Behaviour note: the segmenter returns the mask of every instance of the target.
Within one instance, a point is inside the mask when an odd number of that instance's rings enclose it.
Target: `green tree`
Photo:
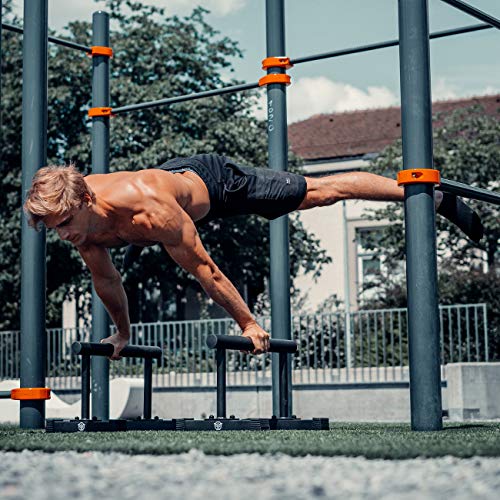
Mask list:
[[[187,17],[166,17],[162,9],[128,0],[107,0],[107,6],[112,22],[111,102],[114,107],[139,102],[206,90],[241,82],[223,77],[232,72],[231,59],[243,56],[236,43],[213,29],[205,20],[206,10],[198,7]],[[156,166],[170,158],[205,152],[214,152],[228,155],[243,163],[264,167],[267,163],[267,142],[265,124],[255,119],[251,111],[256,103],[256,92],[247,92],[182,103],[168,107],[144,110],[111,118],[111,170],[134,170]],[[0,293],[4,306],[0,321],[0,329],[18,327],[19,271],[20,222],[21,52],[20,36],[4,31],[3,104],[5,108],[3,130],[7,148],[2,169],[2,220],[7,221],[0,230],[2,258],[0,266]],[[48,156],[51,163],[75,162],[82,172],[90,173],[90,124],[85,114],[91,103],[90,59],[60,46],[49,45],[49,123]],[[221,221],[213,221],[200,229],[202,239],[207,249],[240,290],[246,289],[251,307],[264,288],[269,269],[268,223],[257,217],[237,217]],[[130,299],[132,319],[153,320],[175,317],[182,318],[188,290],[201,291],[197,282],[178,267],[157,247],[150,247],[142,256],[139,263],[125,274],[125,283]],[[72,294],[86,295],[90,288],[90,278],[75,249],[48,233],[47,264],[48,325],[59,326],[62,300]],[[317,240],[306,232],[298,217],[291,219],[291,268],[293,277],[301,267],[314,275],[329,259]],[[91,39],[91,24],[85,21],[74,21],[67,26],[65,37],[87,45]],[[121,266],[122,250],[112,251],[117,267]],[[292,169],[299,168],[297,159],[291,158]],[[139,291],[142,297],[142,312],[138,307]]]
[[[20,229],[21,219],[19,195],[21,188],[20,180],[21,162],[21,82],[20,66],[22,59],[22,52],[21,40],[18,35],[2,30],[2,100],[1,105],[2,109],[1,152],[2,160],[0,164],[0,215],[2,222],[0,230],[0,296],[2,300],[2,313],[0,317],[0,329],[16,328],[19,322],[19,292],[20,284],[19,267],[20,245]],[[8,18],[17,23],[20,21],[11,14],[12,1],[3,2],[3,21]]]
[[[473,107],[456,111],[446,116],[436,115],[435,120],[439,125],[434,132],[434,168],[440,170],[444,178],[455,180],[474,186],[492,190],[499,190],[500,168],[500,123],[499,116],[484,115],[482,107]],[[485,227],[485,235],[478,246],[465,238],[459,229],[442,217],[436,217],[438,237],[438,254],[441,259],[446,259],[450,265],[467,268],[478,263],[478,259],[484,260],[492,270],[498,266],[500,231],[499,207],[489,204],[471,200],[466,202],[479,213]],[[392,268],[404,259],[403,205],[399,203],[391,203],[383,208],[369,211],[368,218],[374,220],[388,220],[389,224],[371,239],[367,238],[366,245],[370,249],[381,248],[388,268]],[[371,171],[395,178],[402,165],[402,142],[398,140],[383,151],[371,164]]]

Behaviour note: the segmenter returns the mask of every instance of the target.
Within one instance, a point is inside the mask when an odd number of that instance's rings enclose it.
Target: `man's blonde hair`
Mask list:
[[[86,183],[83,176],[72,163],[68,166],[49,166],[39,169],[33,178],[32,183],[27,195],[23,208],[28,217],[30,226],[37,228],[41,220],[48,215],[61,215],[68,212],[74,208],[81,206],[84,200],[84,195],[87,194],[94,200],[94,194],[90,188]]]

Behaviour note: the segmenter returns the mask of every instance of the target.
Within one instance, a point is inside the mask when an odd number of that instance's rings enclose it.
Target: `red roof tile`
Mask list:
[[[399,106],[390,108],[316,115],[306,120],[289,125],[288,130],[290,147],[295,154],[309,161],[315,160],[354,157],[358,157],[368,153],[374,153],[378,152],[401,136],[401,115]],[[433,113],[446,112],[476,104],[484,106],[486,114],[497,114],[500,109],[500,94],[450,101],[433,102]]]

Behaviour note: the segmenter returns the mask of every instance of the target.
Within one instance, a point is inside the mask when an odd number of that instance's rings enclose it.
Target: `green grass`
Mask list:
[[[239,453],[282,453],[294,456],[314,455],[323,456],[363,456],[369,458],[400,459],[419,457],[438,457],[448,455],[459,457],[486,456],[500,456],[500,423],[446,424],[443,432],[411,432],[408,424],[344,424],[334,423],[329,431],[207,432],[151,432],[48,434],[43,431],[24,431],[12,426],[0,425],[0,451],[40,450],[47,452],[74,450],[78,452],[93,451],[159,455],[180,453],[195,449],[214,455],[229,455]]]

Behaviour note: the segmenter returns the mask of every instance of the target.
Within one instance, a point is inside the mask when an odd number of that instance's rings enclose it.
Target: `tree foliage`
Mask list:
[[[114,54],[111,64],[111,102],[113,107],[217,88],[240,82],[231,77],[231,58],[243,56],[235,42],[215,31],[206,21],[206,10],[198,8],[186,17],[166,17],[163,9],[128,0],[107,0],[107,8],[111,18],[111,37]],[[111,118],[111,171],[151,168],[173,157],[212,152],[228,155],[245,164],[263,166],[267,165],[267,141],[265,124],[254,117],[252,110],[256,103],[256,93],[247,92],[176,104],[169,107],[143,110]],[[1,175],[1,213],[4,223],[0,229],[0,294],[3,304],[0,329],[18,327],[20,222],[21,122],[21,89],[22,47],[19,35],[3,31],[2,50],[3,161]],[[49,162],[58,164],[73,161],[82,172],[91,173],[90,125],[85,112],[91,105],[91,61],[86,56],[56,45],[49,45],[49,79],[48,154]],[[269,241],[267,220],[251,216],[214,221],[199,229],[201,237],[209,253],[240,290],[246,288],[250,307],[264,289],[269,270]],[[178,267],[157,247],[149,247],[139,263],[124,276],[130,303],[132,320],[157,320],[172,317],[183,318],[189,289],[199,296],[200,288],[197,282]],[[62,300],[72,294],[83,296],[90,290],[90,277],[75,249],[47,234],[47,285],[48,325],[60,326]],[[315,276],[329,259],[317,240],[306,232],[299,218],[295,216],[291,218],[291,269],[293,278],[301,267]],[[91,23],[75,20],[68,25],[64,37],[89,46],[91,38]],[[111,252],[117,267],[121,266],[122,250]],[[297,169],[300,162],[291,157],[292,168]],[[141,312],[138,305],[139,292],[142,293]],[[11,13],[8,21],[19,24]],[[10,10],[10,0],[3,11]]]
[[[434,168],[439,169],[444,178],[487,189],[496,190],[500,189],[500,116],[485,115],[481,107],[477,106],[465,109],[457,110],[446,116],[437,115],[435,119],[440,125],[434,130]],[[498,206],[472,200],[466,202],[478,212],[485,226],[485,235],[479,245],[467,240],[458,228],[440,216],[436,218],[438,237],[438,256],[448,261],[450,265],[466,268],[478,264],[478,257],[486,262],[490,268],[498,265],[500,233],[500,222]],[[372,219],[390,221],[371,241],[367,241],[367,248],[381,248],[389,270],[404,258],[403,204],[393,202],[382,208],[369,211],[367,216]],[[371,164],[371,171],[395,178],[402,165],[402,147],[400,139],[385,149]]]
[[[487,303],[490,352],[493,359],[498,359],[500,342],[500,269],[498,264],[500,255],[500,211],[498,206],[470,200],[468,204],[479,213],[485,228],[485,235],[479,245],[467,240],[458,228],[440,216],[436,216],[440,304],[456,304]],[[443,177],[486,189],[500,191],[500,121],[498,115],[487,115],[480,106],[456,111],[447,116],[436,116],[435,120],[439,126],[434,130],[434,166],[441,171]],[[392,203],[383,208],[369,211],[368,218],[390,222],[365,243],[367,247],[378,251],[385,263],[386,272],[382,272],[371,284],[370,300],[364,300],[364,307],[406,307],[406,290],[404,276],[402,263],[405,257],[405,249],[402,204]],[[394,177],[402,164],[401,140],[384,150],[372,163],[373,171]]]

